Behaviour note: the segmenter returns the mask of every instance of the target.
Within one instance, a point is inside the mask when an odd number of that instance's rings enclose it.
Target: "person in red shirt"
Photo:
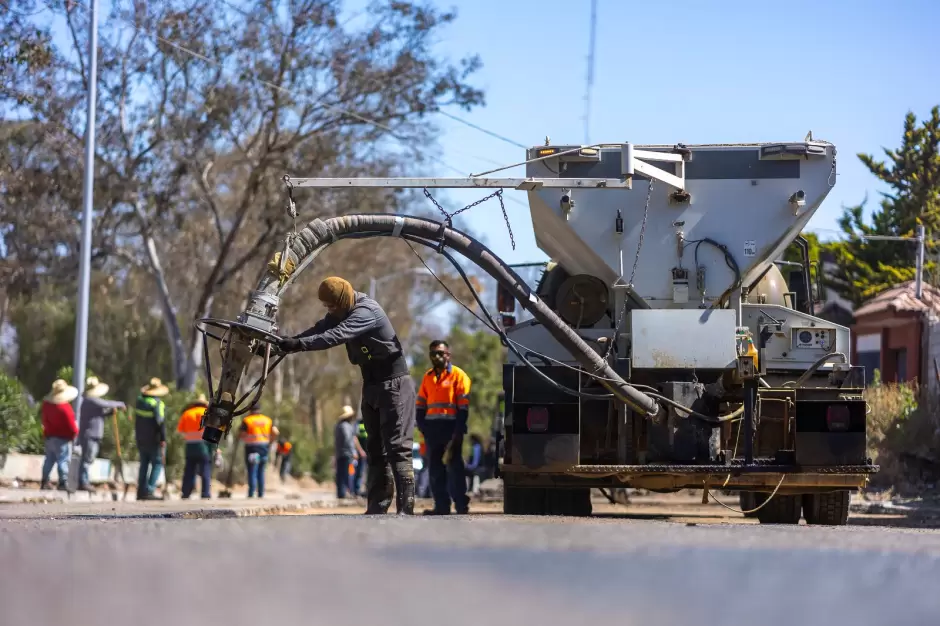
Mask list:
[[[61,379],[57,379],[52,386],[51,392],[44,398],[41,409],[42,424],[45,441],[45,458],[43,466],[41,489],[48,490],[52,488],[49,481],[53,465],[58,469],[58,490],[63,491],[67,490],[71,446],[79,431],[74,411],[70,403],[78,397],[78,389]]]

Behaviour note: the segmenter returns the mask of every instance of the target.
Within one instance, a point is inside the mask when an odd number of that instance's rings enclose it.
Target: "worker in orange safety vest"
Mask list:
[[[425,515],[450,515],[452,500],[457,514],[468,513],[469,502],[462,451],[463,437],[467,430],[471,381],[466,372],[451,363],[450,346],[444,340],[434,340],[429,347],[432,368],[426,372],[420,385],[416,399],[416,423],[427,444],[427,457],[431,491],[434,501],[433,509],[424,511]]]
[[[272,418],[260,412],[260,403],[255,403],[243,420],[240,427],[240,439],[245,445],[246,464],[248,475],[248,498],[253,497],[257,491],[257,498],[263,498],[265,486],[264,475],[273,436],[277,437],[279,433],[278,429],[274,426]]]
[[[285,482],[286,477],[290,471],[291,467],[291,461],[293,444],[285,437],[282,437],[279,441],[277,447],[277,458],[279,462],[279,474],[281,482]]]
[[[201,424],[202,417],[208,406],[206,395],[200,394],[198,398],[187,406],[181,415],[176,431],[181,434],[185,442],[185,462],[182,483],[182,498],[189,499],[195,487],[197,475],[201,477],[201,498],[206,499],[211,498],[212,456],[214,451],[210,448],[210,444],[202,439],[203,431]]]

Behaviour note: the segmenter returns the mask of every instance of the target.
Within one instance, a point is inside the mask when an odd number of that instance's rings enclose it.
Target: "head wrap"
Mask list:
[[[321,282],[318,289],[318,297],[321,301],[338,309],[338,313],[343,316],[347,315],[351,309],[354,303],[354,291],[351,284],[343,278],[333,276],[328,278]]]

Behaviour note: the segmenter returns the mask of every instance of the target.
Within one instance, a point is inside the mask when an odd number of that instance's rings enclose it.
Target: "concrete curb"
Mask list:
[[[203,519],[229,519],[236,518],[273,516],[302,513],[315,510],[360,507],[364,508],[364,504],[354,501],[338,501],[333,498],[324,497],[292,502],[238,505],[230,506],[199,506],[192,508],[181,508],[177,506],[169,510],[144,510],[151,505],[131,503],[131,510],[111,507],[99,508],[92,506],[71,507],[65,510],[56,510],[57,507],[46,507],[29,504],[25,506],[14,506],[7,509],[0,508],[0,520],[33,519]],[[161,507],[161,502],[154,502],[156,506]]]
[[[357,506],[356,502],[344,502],[325,499],[323,500],[311,500],[299,503],[223,508],[216,508],[194,509],[185,511],[121,516],[122,517],[162,518],[177,519],[224,519],[250,517],[274,516],[287,513],[300,513],[316,509],[341,508]]]
[[[940,518],[940,506],[929,504],[919,504],[915,502],[909,503],[896,503],[888,501],[884,502],[863,502],[851,502],[850,507],[850,513],[873,514],[902,514],[912,518],[924,519],[935,518]]]

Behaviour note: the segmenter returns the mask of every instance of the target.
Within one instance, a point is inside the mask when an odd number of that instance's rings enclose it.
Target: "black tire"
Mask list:
[[[748,511],[752,511],[758,506],[755,493],[742,491],[743,492],[739,492],[739,499],[740,509],[746,518],[755,518],[758,514],[754,512],[745,512]]]
[[[585,517],[592,515],[592,507],[590,489],[583,488],[579,489],[546,489],[545,515]]]
[[[541,488],[531,488],[513,487],[505,486],[504,491],[503,508],[504,514],[511,515],[544,515],[545,490]]]
[[[842,526],[847,524],[849,511],[850,491],[837,491],[828,493],[806,494],[802,496],[802,502],[804,517],[809,525],[823,525]]]
[[[505,487],[504,491],[503,508],[504,514],[511,515],[541,515],[586,517],[592,515],[592,505],[590,497],[590,489],[560,489]]]
[[[777,494],[763,507],[756,511],[755,515],[761,524],[798,524],[801,516],[802,504],[802,498],[798,495],[783,495]],[[760,506],[767,501],[769,494],[755,493],[756,506]]]

